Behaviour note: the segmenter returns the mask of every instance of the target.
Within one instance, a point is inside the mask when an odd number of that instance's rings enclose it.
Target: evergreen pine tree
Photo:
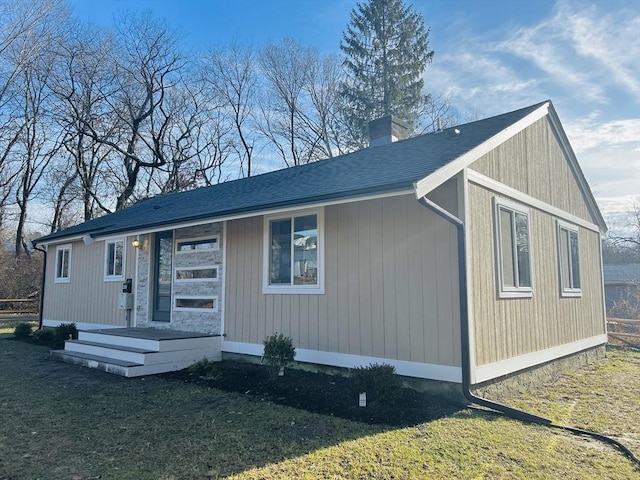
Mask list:
[[[345,55],[343,63],[348,77],[341,88],[344,105],[344,115],[354,146],[360,148],[368,145],[368,121],[392,114],[407,122],[411,130],[415,127],[420,109],[429,99],[423,93],[424,82],[422,76],[427,64],[431,62],[434,52],[429,50],[428,41],[429,31],[425,26],[423,16],[401,0],[370,0],[364,4],[357,4],[351,14],[351,19],[340,46]]]

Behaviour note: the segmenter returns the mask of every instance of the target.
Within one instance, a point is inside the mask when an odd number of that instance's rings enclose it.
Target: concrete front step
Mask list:
[[[50,352],[52,358],[66,363],[70,363],[96,369],[115,374],[127,377],[135,377],[162,373],[184,369],[194,363],[194,360],[178,361],[174,361],[149,365],[143,365],[115,359],[82,353],[59,350]]]
[[[173,361],[186,361],[190,360],[194,362],[206,357],[216,358],[215,350],[210,345],[204,348],[190,348],[181,350],[153,351],[130,347],[126,347],[118,345],[111,345],[81,340],[71,340],[65,342],[65,351],[86,354],[146,365],[165,363]]]
[[[214,361],[221,361],[221,336],[201,335],[195,333],[153,329],[113,329],[115,330],[80,331],[78,340],[65,341],[65,351],[51,351],[51,356],[56,359],[130,377],[180,370],[204,358]]]

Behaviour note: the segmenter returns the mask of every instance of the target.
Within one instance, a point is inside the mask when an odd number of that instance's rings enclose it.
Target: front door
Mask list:
[[[154,249],[154,274],[153,315],[152,320],[159,322],[169,322],[171,313],[172,268],[173,239],[173,235],[170,230],[169,232],[160,232],[155,234]]]

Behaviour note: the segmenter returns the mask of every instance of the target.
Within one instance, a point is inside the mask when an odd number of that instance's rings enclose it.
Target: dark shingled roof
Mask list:
[[[424,178],[487,140],[534,111],[546,102],[542,102],[516,111],[432,133],[385,145],[368,148],[352,153],[299,166],[184,192],[156,196],[119,211],[40,238],[33,243],[39,243],[87,234],[100,236],[175,224],[203,219],[210,219],[277,208],[400,190],[412,187],[414,182]],[[455,134],[454,128],[461,133]]]

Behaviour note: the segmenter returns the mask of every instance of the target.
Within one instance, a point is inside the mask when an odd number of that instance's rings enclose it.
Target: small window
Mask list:
[[[105,273],[104,277],[105,281],[111,281],[122,280],[124,276],[125,247],[125,243],[124,239],[119,239],[117,240],[105,241]]]
[[[577,228],[564,223],[558,222],[558,251],[561,292],[562,296],[581,296],[581,285],[579,257],[579,237]]]
[[[532,285],[529,214],[527,209],[507,201],[501,200],[496,202],[496,212],[495,217],[496,235],[497,264],[499,287],[499,296],[504,298],[509,297],[532,297]]]
[[[175,311],[205,311],[218,312],[218,297],[191,296],[175,297]]]
[[[208,237],[196,238],[180,240],[176,242],[176,253],[183,253],[204,251],[217,250],[219,249],[219,244],[217,235],[212,237]]]
[[[322,260],[322,211],[316,211],[311,213],[307,212],[297,215],[273,217],[265,217],[264,293],[323,293]]]
[[[218,266],[206,266],[203,267],[176,268],[176,282],[195,282],[218,281]]]
[[[55,283],[70,283],[70,274],[71,252],[71,244],[66,244],[57,246],[56,251],[55,281]]]

